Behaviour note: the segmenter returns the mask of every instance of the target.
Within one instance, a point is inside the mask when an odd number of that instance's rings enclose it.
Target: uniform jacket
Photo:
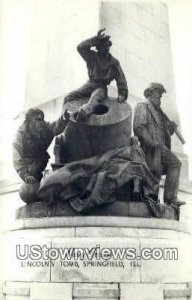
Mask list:
[[[109,55],[109,59],[104,61],[100,59],[100,58],[97,51],[91,50],[91,47],[93,47],[97,45],[98,38],[97,37],[93,37],[82,42],[77,46],[77,49],[80,54],[86,62],[88,70],[88,75],[90,80],[93,81],[100,82],[100,83],[105,85],[109,85],[112,80],[115,80],[117,85],[118,90],[118,94],[124,96],[126,100],[128,96],[128,91],[127,82],[124,74],[120,65],[119,61],[110,54]]]
[[[162,110],[157,111],[153,105],[150,101],[147,100],[140,103],[138,103],[135,109],[133,128],[135,134],[139,139],[142,148],[146,156],[146,160],[149,167],[152,172],[159,177],[163,174],[161,162],[161,151],[153,147],[154,143],[157,143],[161,145],[165,146],[169,149],[171,149],[171,136],[174,132],[174,128],[172,124],[168,118]]]
[[[38,138],[34,136],[27,130],[27,126],[25,122],[21,125],[17,132],[13,146],[13,163],[16,170],[22,180],[29,176],[33,176],[40,181],[42,177],[42,173],[44,170],[50,157],[47,150],[53,139],[57,135],[63,132],[64,128],[66,127],[67,121],[61,117],[56,121],[51,123],[47,122],[46,123],[45,133],[44,138]]]

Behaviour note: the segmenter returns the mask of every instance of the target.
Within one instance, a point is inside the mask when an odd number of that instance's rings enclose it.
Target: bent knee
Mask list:
[[[176,167],[180,169],[181,169],[182,164],[180,160],[177,158],[176,158],[174,163],[175,167]]]
[[[64,104],[74,99],[73,98],[70,94],[64,97]]]
[[[106,96],[107,90],[104,88],[100,87],[100,88],[95,89],[92,94],[92,96],[98,96],[102,98],[105,98]]]

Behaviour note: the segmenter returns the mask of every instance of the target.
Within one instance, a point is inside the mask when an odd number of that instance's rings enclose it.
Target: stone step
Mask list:
[[[164,290],[164,298],[167,299],[174,299],[172,298],[176,299],[183,298],[187,300],[189,296],[190,298],[191,296],[191,289],[187,288],[185,289],[174,289]]]
[[[80,284],[76,283],[78,284],[74,284],[73,291],[73,297],[82,298],[97,298],[101,299],[118,298],[119,296],[119,289],[117,284],[89,284],[84,283]]]

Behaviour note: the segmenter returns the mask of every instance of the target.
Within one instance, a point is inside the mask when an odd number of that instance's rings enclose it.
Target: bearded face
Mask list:
[[[150,99],[150,100],[157,109],[159,109],[161,105],[162,91],[161,91],[158,89],[154,89],[151,94]]]
[[[28,128],[31,134],[40,139],[43,138],[45,138],[47,129],[46,126],[46,122],[45,122],[43,117],[41,116],[43,115],[38,115],[36,116],[35,116],[30,120]]]

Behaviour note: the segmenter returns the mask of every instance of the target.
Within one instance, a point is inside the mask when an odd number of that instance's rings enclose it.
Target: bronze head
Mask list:
[[[45,134],[46,128],[46,123],[44,120],[44,114],[42,110],[38,109],[29,109],[25,115],[25,122],[27,126],[27,129],[30,133],[38,138],[43,138]]]
[[[150,83],[150,84],[144,91],[144,95],[147,99],[151,101],[153,105],[157,108],[160,108],[161,104],[161,100],[163,93],[166,93],[166,91],[163,85],[159,83]]]
[[[110,38],[111,37],[107,36],[102,39],[100,41],[97,45],[96,48],[99,54],[104,55],[108,54],[110,50],[111,45],[112,47],[112,41],[111,43]]]

